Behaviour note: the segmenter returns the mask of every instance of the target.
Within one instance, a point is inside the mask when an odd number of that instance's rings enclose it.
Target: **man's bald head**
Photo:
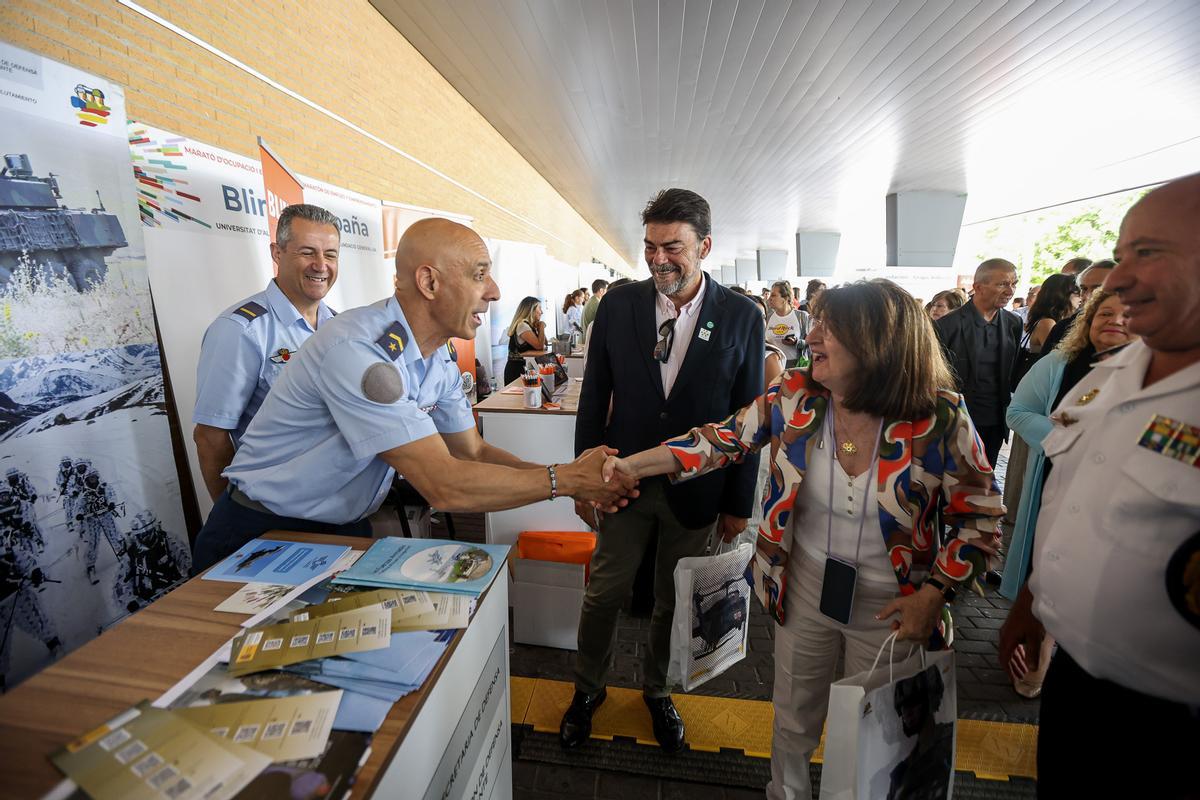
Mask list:
[[[1195,221],[1200,213],[1200,173],[1195,173],[1164,184],[1147,193],[1133,208],[1146,205],[1150,206],[1177,209],[1179,216],[1186,220]],[[1193,224],[1186,227],[1195,237],[1200,238],[1200,225]]]
[[[420,339],[424,338],[438,346],[449,338],[473,339],[490,302],[500,299],[499,289],[491,275],[491,260],[486,246],[478,234],[464,225],[442,218],[426,218],[415,223],[407,229],[398,244],[395,261],[395,288],[406,318]]]
[[[1168,183],[1149,193],[1131,208],[1122,222],[1114,254],[1117,265],[1105,280],[1104,289],[1116,292],[1129,309],[1129,331],[1139,335],[1153,351],[1181,354],[1192,353],[1200,355],[1200,224],[1200,172]]]
[[[486,259],[488,250],[479,235],[468,227],[444,218],[425,218],[414,223],[405,231],[398,245],[395,258],[396,282],[397,289],[413,286],[417,271],[422,265],[435,267],[463,258],[473,262],[481,255]]]

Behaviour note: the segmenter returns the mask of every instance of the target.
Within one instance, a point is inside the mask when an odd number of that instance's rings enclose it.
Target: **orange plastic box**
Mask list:
[[[512,561],[510,602],[513,608],[513,640],[522,643],[572,650],[576,648],[580,612],[586,589],[588,567],[595,544],[595,535],[590,532],[555,532],[527,531],[519,534],[517,542],[517,557]]]
[[[595,533],[588,531],[523,531],[517,537],[517,553],[519,558],[543,561],[589,565],[596,543]]]

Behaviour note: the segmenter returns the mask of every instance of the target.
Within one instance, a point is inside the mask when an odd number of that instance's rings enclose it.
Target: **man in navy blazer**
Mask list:
[[[610,290],[599,307],[588,345],[588,357],[576,421],[575,449],[580,452],[603,442],[628,456],[695,427],[720,420],[749,403],[763,391],[764,331],[761,313],[750,300],[723,287],[704,274],[699,266],[711,249],[711,214],[707,200],[688,190],[670,189],[660,192],[644,209],[645,257],[652,278]],[[668,675],[671,623],[675,602],[673,572],[679,558],[702,555],[715,526],[727,541],[743,531],[753,509],[758,458],[673,487],[662,477],[641,483],[640,496],[619,512],[601,517],[579,629],[574,698],[559,727],[562,745],[573,748],[589,737],[593,711],[604,701],[618,612],[629,593],[646,547],[655,545],[655,600],[643,669],[643,692],[657,739],[666,752],[677,752],[684,744],[684,723],[671,702]],[[592,520],[591,507],[576,505],[581,517]]]

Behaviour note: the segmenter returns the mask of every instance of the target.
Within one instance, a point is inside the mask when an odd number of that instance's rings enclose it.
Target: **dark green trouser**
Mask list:
[[[605,677],[611,663],[618,614],[623,602],[630,594],[640,561],[650,539],[658,532],[658,541],[655,562],[655,601],[643,666],[643,691],[649,697],[669,696],[671,687],[666,679],[670,656],[670,630],[675,603],[674,568],[679,558],[702,555],[714,525],[698,529],[685,528],[675,519],[666,502],[664,480],[643,481],[640,496],[619,513],[606,515],[602,522],[590,568],[590,578],[582,608],[575,673],[575,686],[590,695],[605,686]]]

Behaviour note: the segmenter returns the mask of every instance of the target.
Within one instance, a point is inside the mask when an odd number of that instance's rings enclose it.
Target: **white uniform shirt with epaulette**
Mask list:
[[[1141,386],[1152,354],[1140,340],[1094,368],[1066,394],[1052,417],[1061,420],[1040,443],[1054,465],[1045,487],[1037,527],[1031,584],[1036,614],[1063,649],[1093,677],[1167,700],[1200,706],[1200,362],[1148,386]]]
[[[191,420],[195,423],[233,431],[234,443],[238,444],[274,382],[314,331],[273,279],[263,291],[225,310],[207,329],[203,339],[197,372],[197,399]],[[336,314],[322,301],[317,312],[318,329]]]
[[[395,296],[371,305],[346,311],[318,329],[277,381],[246,432],[236,456],[224,474],[243,494],[279,515],[336,524],[347,524],[373,513],[384,500],[394,472],[377,454],[432,435],[457,433],[475,427],[470,405],[462,390],[461,377],[448,344],[425,358],[409,338],[408,325]]]

